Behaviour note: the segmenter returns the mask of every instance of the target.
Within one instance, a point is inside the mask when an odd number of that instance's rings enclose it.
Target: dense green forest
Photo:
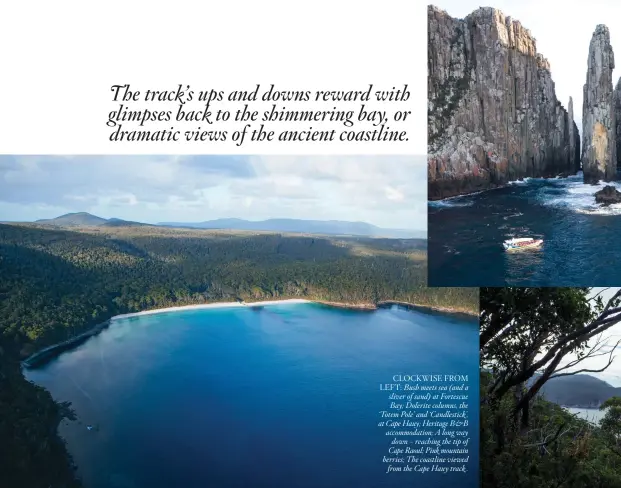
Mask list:
[[[432,289],[425,287],[427,271],[425,241],[364,238],[343,238],[239,232],[169,229],[158,227],[125,227],[117,229],[85,228],[79,231],[23,226],[0,225],[0,263],[2,274],[0,285],[0,329],[8,348],[19,347],[23,357],[41,346],[63,340],[116,314],[179,305],[224,301],[299,298],[350,303],[374,303],[384,300],[398,300],[422,305],[447,306],[457,309],[475,311],[478,305],[476,289]]]
[[[546,384],[578,377],[574,374],[587,372],[596,373],[605,370],[613,361],[618,342],[607,334],[608,329],[621,321],[621,290],[605,300],[591,288],[508,288],[481,288],[480,295],[481,393],[480,442],[481,484],[483,488],[621,488],[621,399],[617,397],[608,398],[600,407],[606,414],[598,425],[589,423],[546,399]],[[604,358],[594,365],[589,360],[596,357]],[[577,380],[570,383],[576,387],[581,383]]]
[[[66,229],[34,224],[0,225],[0,450],[0,472],[11,487],[49,487],[74,486],[64,447],[56,435],[56,427],[64,407],[54,403],[48,393],[24,380],[19,367],[19,360],[44,347],[75,336],[117,314],[170,306],[225,301],[297,298],[357,304],[393,300],[476,313],[478,308],[478,289],[427,288],[426,244],[425,240],[336,237],[255,232],[172,229],[153,226],[89,227]]]

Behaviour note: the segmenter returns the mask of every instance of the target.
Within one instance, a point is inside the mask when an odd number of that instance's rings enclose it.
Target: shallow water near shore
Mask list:
[[[619,285],[619,271],[616,263],[621,264],[621,247],[618,243],[621,232],[621,204],[602,207],[596,204],[593,194],[606,184],[585,185],[581,174],[563,179],[527,179],[496,190],[429,203],[428,233],[429,285],[434,286],[613,286]],[[541,250],[527,250],[516,252],[505,252],[501,242],[512,237],[531,237],[544,239]],[[610,183],[620,189],[621,183]]]
[[[130,317],[113,321],[109,328],[38,369],[24,371],[28,379],[47,388],[57,401],[71,401],[79,420],[61,422],[60,433],[65,438],[87,488],[120,487],[253,487],[257,488],[408,487],[418,483],[437,488],[455,486],[478,486],[478,449],[471,449],[468,473],[437,474],[385,473],[387,465],[382,461],[391,440],[378,425],[380,411],[388,406],[388,396],[378,385],[390,382],[394,374],[408,373],[469,374],[473,391],[478,391],[478,326],[476,318],[405,310],[397,307],[369,312],[335,309],[309,303],[293,303],[251,308],[213,308]],[[478,396],[473,394],[469,402],[471,444],[478,446]]]

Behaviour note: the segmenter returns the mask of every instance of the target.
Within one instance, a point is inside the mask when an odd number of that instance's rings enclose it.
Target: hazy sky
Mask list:
[[[589,45],[593,32],[598,24],[606,24],[610,31],[612,48],[616,56],[617,67],[613,72],[613,86],[621,75],[621,2],[616,1],[592,0],[588,2],[571,2],[555,0],[523,0],[519,2],[504,0],[495,0],[483,3],[469,0],[438,0],[432,4],[445,10],[454,17],[462,18],[481,6],[488,6],[498,8],[506,15],[520,21],[523,26],[531,31],[537,42],[537,50],[549,60],[553,79],[555,83],[557,97],[566,109],[571,95],[574,101],[574,118],[581,131],[583,88],[586,78]]]
[[[230,217],[254,220],[273,218],[362,221],[388,228],[427,230],[426,158],[422,156],[397,157],[391,156],[132,156],[0,156],[0,220],[27,221],[53,217],[70,212],[85,211],[107,218],[113,217],[150,223],[165,221],[191,222]]]

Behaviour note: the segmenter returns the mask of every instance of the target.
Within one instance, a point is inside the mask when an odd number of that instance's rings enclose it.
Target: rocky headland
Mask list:
[[[580,169],[580,136],[573,118],[573,103],[570,98],[567,111],[557,99],[548,61],[537,52],[535,38],[521,24],[493,8],[480,8],[463,19],[456,19],[437,7],[428,6],[428,196],[430,201],[492,188],[526,177],[543,177],[574,174]]]

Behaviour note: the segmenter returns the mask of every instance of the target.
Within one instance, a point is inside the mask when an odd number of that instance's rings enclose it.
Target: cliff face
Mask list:
[[[613,109],[615,120],[615,129],[616,153],[616,167],[619,168],[621,167],[621,77],[617,83],[613,93],[613,102],[614,104]]]
[[[574,118],[573,105],[573,100],[570,96],[568,106],[568,120],[570,124],[569,129],[569,164],[570,170],[567,172],[572,173],[578,171],[580,167],[581,158],[580,149],[580,133],[575,123],[573,123]]]
[[[455,19],[436,7],[428,6],[428,159],[429,199],[433,200],[495,187],[523,177],[555,176],[560,173],[575,173],[579,167],[579,145],[578,130],[570,115],[557,100],[548,62],[536,52],[535,39],[520,23],[504,16],[500,11],[490,8],[480,8],[464,19]]]
[[[595,183],[600,180],[609,181],[615,178],[616,172],[617,147],[616,142],[615,105],[613,93],[612,72],[614,68],[614,56],[610,42],[610,36],[608,28],[603,25],[598,25],[595,30],[590,43],[589,51],[587,77],[584,87],[583,116],[582,160],[585,183]]]

